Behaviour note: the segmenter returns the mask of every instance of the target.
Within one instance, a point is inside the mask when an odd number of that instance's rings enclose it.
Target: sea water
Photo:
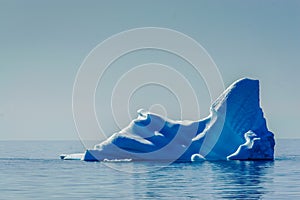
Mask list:
[[[91,199],[114,198],[138,199],[145,198],[151,199],[155,198],[170,199],[220,199],[224,198],[243,199],[300,199],[300,140],[282,140],[276,140],[275,154],[275,161],[207,161],[195,163],[177,163],[173,164],[146,162],[113,162],[107,163],[59,160],[59,154],[64,153],[84,152],[84,147],[77,141],[0,141],[0,199]]]

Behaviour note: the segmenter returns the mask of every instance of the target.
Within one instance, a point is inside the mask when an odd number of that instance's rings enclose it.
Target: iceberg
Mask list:
[[[126,127],[99,144],[95,145],[94,149],[87,149],[84,154],[68,155],[63,154],[62,159],[78,159],[78,155],[81,155],[80,159],[86,161],[128,160],[135,161],[161,161],[184,162],[196,162],[206,160],[273,160],[275,142],[273,133],[268,130],[263,111],[260,106],[259,91],[259,81],[247,78],[243,78],[235,82],[227,88],[211,106],[209,116],[198,121],[176,121],[168,119],[156,114],[142,110],[138,110],[138,117],[134,120]]]

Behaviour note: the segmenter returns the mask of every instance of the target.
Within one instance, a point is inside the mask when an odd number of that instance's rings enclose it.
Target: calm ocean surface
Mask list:
[[[138,199],[142,198],[185,199],[220,199],[224,198],[243,199],[300,199],[300,140],[277,140],[276,149],[276,160],[272,162],[235,161],[217,162],[187,163],[172,164],[164,167],[164,163],[126,162],[103,163],[76,161],[65,161],[58,159],[61,153],[83,152],[83,147],[78,141],[0,141],[0,199],[90,199],[115,198]],[[147,171],[143,173],[128,173],[128,171],[140,172]]]

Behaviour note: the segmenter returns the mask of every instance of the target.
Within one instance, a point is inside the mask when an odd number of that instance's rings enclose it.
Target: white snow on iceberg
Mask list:
[[[159,115],[141,110],[138,111],[139,116],[126,127],[103,142],[97,145],[92,149],[85,152],[81,159],[87,161],[95,161],[116,160],[129,159],[134,161],[139,160],[171,161],[178,162],[186,162],[208,160],[272,160],[274,157],[274,135],[268,130],[259,99],[259,81],[246,78],[234,82],[211,106],[211,114],[205,119],[198,121],[176,121],[165,119]],[[73,154],[65,156],[63,159],[71,159]]]

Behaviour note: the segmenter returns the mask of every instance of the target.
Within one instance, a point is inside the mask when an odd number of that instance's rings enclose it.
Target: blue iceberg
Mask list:
[[[137,119],[133,120],[127,127],[114,134],[106,140],[89,150],[79,156],[65,155],[61,156],[62,159],[80,159],[86,161],[95,161],[118,160],[128,159],[134,161],[144,160],[151,161],[193,162],[207,160],[273,160],[275,142],[273,133],[268,130],[262,109],[260,106],[259,91],[259,80],[244,78],[235,82],[224,91],[220,96],[212,105],[210,109],[210,115],[206,118],[199,121],[177,121],[166,119],[159,115],[142,110],[139,110]]]

